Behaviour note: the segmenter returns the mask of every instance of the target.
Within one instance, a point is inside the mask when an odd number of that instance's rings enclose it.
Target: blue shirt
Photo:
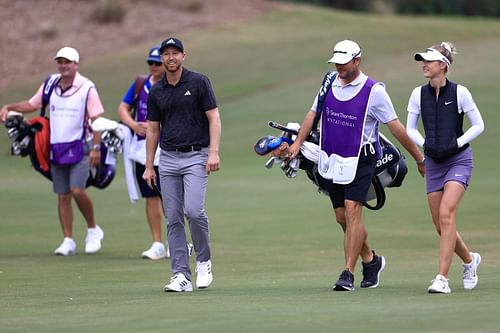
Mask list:
[[[135,79],[131,84],[128,90],[124,96],[122,100],[122,102],[123,102],[131,106],[134,102],[135,86]],[[149,95],[149,93],[151,87],[150,76],[148,76],[145,83],[144,88]]]

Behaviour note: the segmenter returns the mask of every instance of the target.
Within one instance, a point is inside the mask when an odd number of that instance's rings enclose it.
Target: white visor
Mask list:
[[[417,61],[424,61],[422,60],[429,61],[439,61],[444,62],[447,66],[451,65],[450,61],[442,54],[438,51],[434,49],[430,48],[427,48],[426,52],[416,53],[413,58]]]

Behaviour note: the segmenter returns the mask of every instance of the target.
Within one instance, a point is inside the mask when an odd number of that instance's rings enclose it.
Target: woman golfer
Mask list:
[[[422,62],[423,76],[430,81],[426,84],[415,88],[410,97],[408,105],[407,131],[410,138],[417,144],[424,148],[425,159],[419,163],[425,164],[426,191],[433,222],[440,237],[439,272],[428,289],[429,293],[451,293],[448,281],[448,275],[454,251],[462,260],[464,269],[463,280],[465,289],[473,289],[478,283],[477,269],[481,261],[479,253],[471,252],[456,229],[456,213],[462,198],[471,178],[473,166],[473,156],[469,143],[484,131],[483,119],[468,89],[447,79],[447,73],[453,62],[455,51],[453,44],[449,42],[443,42],[414,55],[414,60]],[[463,128],[464,114],[469,120],[471,125],[464,133]],[[425,137],[418,131],[418,121],[421,115]]]

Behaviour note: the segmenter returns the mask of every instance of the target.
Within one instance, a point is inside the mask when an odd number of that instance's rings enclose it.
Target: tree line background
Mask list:
[[[347,10],[374,12],[389,12],[401,14],[438,15],[452,15],[500,17],[500,0],[290,0],[293,2],[298,2],[314,4]]]

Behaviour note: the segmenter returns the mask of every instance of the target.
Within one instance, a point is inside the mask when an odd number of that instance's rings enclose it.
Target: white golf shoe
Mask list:
[[[196,284],[199,289],[203,289],[209,287],[213,280],[213,278],[211,270],[211,260],[206,260],[208,261],[201,262],[197,261],[196,265],[196,269],[197,275]]]
[[[169,249],[164,244],[160,242],[154,242],[151,247],[151,248],[146,251],[142,252],[142,258],[146,259],[155,260],[165,259],[170,257]]]
[[[101,229],[97,224],[95,228],[88,228],[87,231],[85,250],[86,255],[87,254],[94,254],[98,252],[101,248],[101,242],[104,237],[104,233],[102,229]]]
[[[167,292],[189,292],[193,291],[192,285],[190,281],[186,278],[184,274],[179,272],[170,278],[170,283],[164,286],[164,291]]]
[[[432,281],[432,283],[428,290],[429,293],[441,293],[446,294],[451,293],[451,290],[448,283],[450,281],[442,275],[438,274]]]
[[[470,254],[472,258],[472,262],[468,264],[463,264],[464,269],[463,276],[463,281],[464,289],[468,289],[469,290],[474,288],[477,286],[478,282],[477,270],[479,265],[481,262],[481,257],[479,253],[477,253],[471,252]]]
[[[63,241],[60,245],[54,252],[55,255],[67,256],[76,254],[76,245],[75,241],[71,238],[67,237],[65,237]]]

